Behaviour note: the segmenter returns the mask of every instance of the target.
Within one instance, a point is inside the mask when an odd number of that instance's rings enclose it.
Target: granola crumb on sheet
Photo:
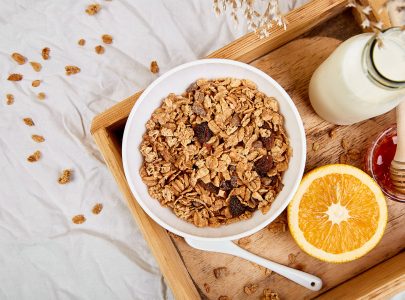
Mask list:
[[[21,81],[23,79],[23,75],[21,75],[23,74],[13,73],[9,75],[7,79],[7,80],[12,81]]]
[[[98,54],[104,54],[105,50],[105,48],[101,45],[97,45],[95,48],[95,52]]]
[[[41,143],[45,141],[45,138],[43,136],[34,134],[34,135],[31,136],[34,141],[38,143]]]
[[[250,218],[255,210],[259,210],[264,214],[268,212],[273,201],[282,188],[282,175],[287,168],[292,152],[284,126],[283,116],[279,113],[278,102],[274,97],[269,97],[258,90],[255,83],[245,79],[223,78],[210,80],[200,79],[195,82],[181,95],[169,94],[163,101],[162,105],[154,111],[147,124],[140,150],[144,159],[140,172],[143,182],[148,186],[149,194],[164,206],[171,208],[177,216],[199,227],[215,227]]]
[[[278,293],[271,291],[271,289],[264,289],[263,292],[263,296],[262,294],[261,300],[280,300]]]
[[[81,224],[85,222],[86,220],[85,216],[81,214],[80,214],[78,215],[77,215],[73,217],[72,218],[72,222],[75,224]]]
[[[225,295],[222,295],[218,297],[218,300],[230,300],[230,298],[229,297]]]
[[[58,179],[58,183],[61,184],[66,184],[71,181],[72,171],[73,170],[67,169],[66,169],[62,171],[62,173]]]
[[[213,271],[215,278],[218,279],[222,277],[225,277],[229,275],[229,271],[228,271],[227,267],[218,267],[220,268],[215,268]]]
[[[37,62],[31,61],[30,64],[34,70],[34,71],[38,72],[41,71],[42,67],[42,65],[41,64]]]
[[[48,60],[50,57],[50,48],[46,47],[42,49],[42,57],[44,60]]]
[[[14,96],[11,94],[6,94],[6,104],[8,105],[12,105],[14,102]]]
[[[24,123],[28,126],[34,126],[35,124],[31,118],[23,118]]]
[[[78,45],[83,46],[84,46],[86,42],[85,39],[79,39],[78,44]]]
[[[208,283],[204,283],[204,288],[206,293],[210,293],[210,285],[209,287]]]
[[[159,67],[157,61],[152,61],[150,65],[150,71],[155,74],[159,72]]]
[[[92,213],[96,215],[97,215],[101,212],[103,208],[103,204],[99,203],[98,203],[94,205],[92,209]]]
[[[37,150],[38,151],[36,151],[32,154],[28,156],[27,161],[32,162],[37,162],[41,157],[41,152]]]
[[[98,13],[101,9],[101,5],[97,3],[93,4],[88,5],[85,11],[88,15],[94,15]]]
[[[38,87],[40,85],[41,81],[42,80],[34,80],[32,83],[32,87]]]
[[[15,61],[20,65],[22,65],[26,63],[26,58],[22,55],[18,53],[14,52],[16,53],[12,53],[11,57],[12,57],[14,61]]]
[[[258,287],[258,285],[256,284],[249,284],[245,286],[244,287],[244,293],[248,295],[252,295],[253,294],[257,291]]]
[[[44,100],[46,98],[46,94],[42,92],[40,92],[40,94],[39,92],[37,96],[38,100]]]
[[[111,35],[107,34],[103,34],[102,37],[102,41],[106,44],[111,44],[113,41],[113,37]]]
[[[65,66],[66,75],[71,75],[79,73],[82,70],[79,67],[71,65],[66,65],[68,66]]]

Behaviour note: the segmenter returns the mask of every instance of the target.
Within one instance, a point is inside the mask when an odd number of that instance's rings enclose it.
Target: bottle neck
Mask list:
[[[364,47],[362,61],[363,59],[363,67],[369,79],[375,84],[383,88],[391,90],[405,89],[405,80],[393,80],[389,78],[381,72],[381,62],[379,62],[380,66],[376,63],[375,58],[375,52],[379,51],[378,47],[384,47],[384,36],[395,31],[401,31],[401,29],[397,27],[393,27],[386,30],[381,33],[380,42],[382,41],[382,45],[383,46],[379,45],[379,41],[377,35],[372,36]]]

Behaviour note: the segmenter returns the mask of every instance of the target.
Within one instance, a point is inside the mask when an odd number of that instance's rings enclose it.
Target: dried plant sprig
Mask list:
[[[269,0],[264,10],[260,12],[255,4],[255,0],[213,0],[214,8],[217,15],[225,13],[228,8],[231,8],[231,16],[237,25],[238,23],[238,11],[241,10],[247,21],[248,27],[249,29],[254,31],[260,38],[269,37],[271,28],[275,25],[286,29],[287,25],[287,21],[286,20],[280,11],[278,0]]]

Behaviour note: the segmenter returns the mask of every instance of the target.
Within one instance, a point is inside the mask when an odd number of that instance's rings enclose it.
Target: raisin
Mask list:
[[[228,170],[231,172],[235,172],[236,170],[236,166],[231,164],[231,165],[228,166]]]
[[[247,207],[241,203],[238,197],[239,196],[232,196],[230,199],[229,208],[231,213],[233,217],[237,217],[244,213],[246,211]]]
[[[234,188],[238,186],[237,179],[238,181],[238,177],[236,176],[232,176],[230,182],[232,187]]]
[[[210,192],[216,194],[218,194],[220,188],[215,186],[214,184],[210,182],[211,183],[205,183],[201,180],[198,181],[198,182],[201,187]]]
[[[194,134],[199,142],[202,144],[208,142],[213,135],[213,132],[209,129],[208,124],[208,122],[202,122],[194,127]]]
[[[264,129],[271,130],[271,126],[268,124],[269,123],[265,121],[262,127]]]
[[[223,181],[222,181],[219,187],[222,190],[227,191],[232,190],[233,186],[232,185],[231,180],[225,180]]]
[[[275,139],[274,134],[271,134],[270,137],[262,137],[261,140],[262,143],[264,148],[266,148],[266,150],[271,150],[271,149],[274,145],[274,141]]]
[[[271,157],[268,155],[264,155],[254,163],[254,167],[259,176],[263,177],[267,175],[267,172],[269,172],[273,165],[273,161]]]

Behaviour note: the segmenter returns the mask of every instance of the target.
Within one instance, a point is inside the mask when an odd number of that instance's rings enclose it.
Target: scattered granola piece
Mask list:
[[[63,170],[61,175],[58,179],[58,183],[61,184],[66,184],[71,181],[71,179],[72,171],[70,169],[66,169],[64,170]]]
[[[218,300],[230,300],[230,298],[229,297],[225,295],[222,295],[218,297]]]
[[[101,5],[97,3],[93,4],[88,5],[85,11],[88,15],[93,15],[97,14],[100,10],[101,9]]]
[[[238,245],[242,246],[242,247],[246,246],[251,242],[250,237],[249,235],[248,237],[244,237],[238,240]]]
[[[46,47],[42,49],[42,57],[44,60],[48,60],[50,56],[49,53],[50,55],[50,48]]]
[[[334,128],[329,131],[329,136],[330,138],[334,138],[336,134],[337,130],[338,129]]]
[[[265,271],[265,276],[270,276],[272,274],[272,270],[266,268]]]
[[[218,267],[220,268],[215,268],[213,271],[215,278],[218,279],[221,277],[225,277],[229,275],[229,272],[227,268],[225,267]]]
[[[92,209],[92,213],[96,215],[97,215],[101,212],[103,208],[103,204],[99,203],[98,203],[94,205]]]
[[[296,259],[297,255],[292,253],[291,253],[288,255],[289,265],[293,265],[296,261]]]
[[[34,162],[38,161],[41,157],[41,152],[39,151],[35,151],[32,155],[28,156],[27,160],[30,162]]]
[[[35,80],[32,82],[32,86],[34,87],[38,87],[40,85],[41,81],[42,80]]]
[[[71,65],[67,65],[69,66],[65,66],[66,75],[71,75],[79,73],[82,70],[79,67]]]
[[[361,152],[357,149],[349,149],[347,153],[347,157],[351,160],[356,161],[360,159],[361,157]]]
[[[159,72],[159,67],[157,61],[152,61],[150,65],[150,71],[155,74]]]
[[[32,138],[35,142],[40,143],[41,143],[45,141],[45,138],[43,136],[34,134],[33,136],[32,134]]]
[[[204,283],[204,288],[207,294],[208,293],[210,292],[210,286],[206,283]]]
[[[102,34],[102,41],[106,44],[111,44],[113,42],[113,38],[112,36],[108,34],[104,34],[103,36]]]
[[[249,284],[245,286],[244,287],[244,293],[248,295],[252,295],[253,294],[257,291],[258,287],[258,285],[256,284]]]
[[[6,94],[6,104],[8,105],[12,105],[14,102],[14,96],[11,94]]]
[[[97,45],[95,48],[95,52],[98,54],[103,54],[105,52],[105,48],[101,45]]]
[[[349,140],[345,137],[343,137],[341,141],[341,145],[344,150],[347,151],[349,150],[350,146],[349,144]]]
[[[12,53],[11,57],[20,65],[22,65],[26,63],[26,58],[22,55],[18,53]]]
[[[72,217],[72,222],[75,224],[81,224],[85,222],[86,220],[85,216],[81,214],[79,215],[75,215],[77,216]]]
[[[8,80],[11,81],[21,81],[23,79],[23,75],[22,74],[12,73],[14,74],[10,74],[8,77]]]
[[[45,93],[41,92],[40,93],[39,92],[37,96],[38,100],[44,100],[46,97]]]
[[[284,215],[280,215],[279,217],[267,226],[268,230],[272,233],[277,234],[277,233],[286,232],[287,228],[287,223],[286,218]]]
[[[84,46],[86,42],[85,39],[79,39],[78,44],[78,45],[83,46]]]
[[[31,118],[24,118],[23,120],[26,125],[29,126],[34,126],[35,124]]]
[[[315,152],[319,150],[320,146],[319,142],[314,142],[312,146],[313,151],[315,151]]]
[[[344,153],[340,155],[339,158],[339,163],[341,164],[345,164],[349,161],[348,160],[347,154]]]
[[[264,289],[263,292],[263,297],[262,295],[261,300],[280,300],[279,295],[278,297],[278,293],[274,292],[273,292],[269,289]]]
[[[38,72],[41,71],[42,67],[42,65],[40,63],[36,62],[32,62],[34,61],[30,62],[30,64],[34,70],[34,71]]]

